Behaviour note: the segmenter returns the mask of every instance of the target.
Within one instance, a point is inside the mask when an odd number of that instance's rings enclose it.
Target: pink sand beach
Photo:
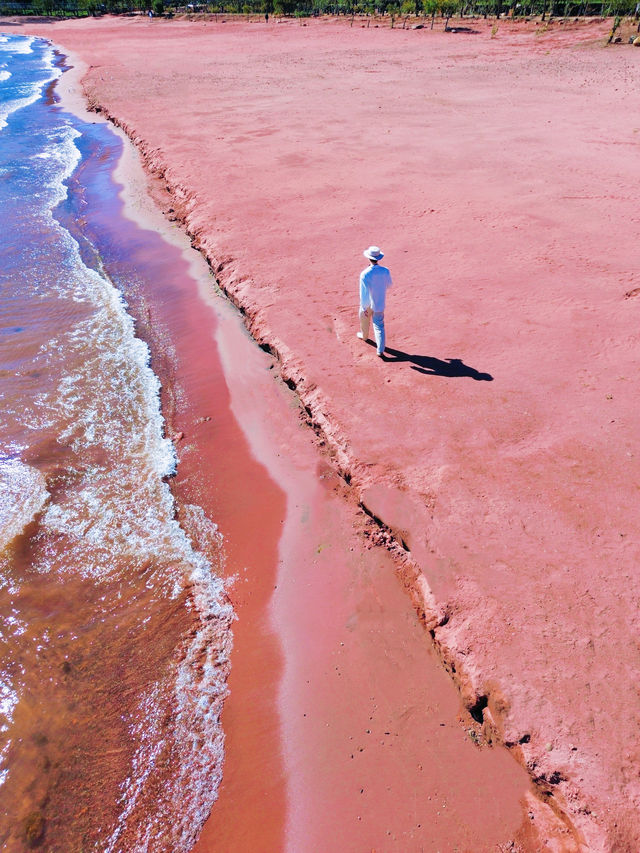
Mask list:
[[[222,440],[256,484],[245,512],[228,496],[207,495],[208,476],[234,481],[222,458],[208,460],[203,470],[179,469],[178,479],[202,476],[200,490],[229,545],[228,574],[250,573],[229,592],[238,617],[223,724],[228,743],[222,786],[195,850],[550,850],[635,851],[640,850],[639,641],[640,560],[638,375],[640,296],[637,199],[640,50],[624,45],[605,47],[608,21],[552,24],[473,21],[473,33],[365,27],[332,20],[235,21],[108,19],[24,25],[24,31],[48,37],[75,64],[74,94],[123,129],[140,151],[156,203],[203,254],[264,353],[236,331],[214,333],[230,384],[216,392],[236,419]],[[371,243],[381,245],[394,280],[386,311],[387,351],[383,361],[357,337],[357,278]],[[200,292],[164,318],[196,396],[206,379],[215,295]],[[177,413],[177,428],[189,434],[189,415]]]

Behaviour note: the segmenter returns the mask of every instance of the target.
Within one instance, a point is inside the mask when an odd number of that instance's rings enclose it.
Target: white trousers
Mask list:
[[[371,308],[361,309],[359,310],[360,327],[364,340],[369,338],[370,323],[373,322],[374,335],[378,354],[383,354],[385,347],[385,341],[384,312],[373,312]]]

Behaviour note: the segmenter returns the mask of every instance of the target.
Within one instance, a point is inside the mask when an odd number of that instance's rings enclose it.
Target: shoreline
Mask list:
[[[150,193],[152,185],[143,170],[137,149],[122,130],[106,119],[99,117],[123,142],[122,154],[112,177],[121,186],[122,214],[141,228],[151,230],[179,251],[198,295],[196,304],[208,319],[210,333],[207,340],[196,341],[189,354],[188,331],[180,331],[181,351],[168,359],[163,354],[168,343],[155,326],[158,320],[167,329],[178,300],[164,317],[157,306],[138,306],[132,310],[139,333],[151,349],[153,370],[161,379],[161,406],[168,436],[173,439],[178,457],[177,473],[168,481],[175,499],[178,519],[184,527],[186,509],[194,503],[202,506],[223,535],[224,569],[228,595],[235,612],[228,691],[221,716],[225,745],[223,776],[217,796],[223,807],[216,810],[215,826],[219,841],[226,851],[245,849],[235,836],[240,825],[271,850],[281,847],[285,821],[285,788],[280,763],[275,691],[281,663],[272,629],[263,624],[275,573],[276,530],[282,510],[278,487],[261,470],[262,466],[243,447],[246,441],[231,411],[219,361],[217,338],[220,325],[226,325],[229,346],[242,348],[243,333],[231,311],[210,288],[214,281],[205,258],[192,249],[185,234],[166,222]],[[64,52],[69,68],[57,86],[62,106],[89,121],[96,121],[76,87],[87,67],[75,54]],[[233,462],[232,471],[222,462],[210,463],[200,435],[198,453],[183,452],[183,446],[191,444],[194,432],[213,421],[224,437],[225,450]],[[214,414],[194,416],[194,405],[206,405],[198,380],[185,380],[189,359],[205,358],[215,378]],[[253,542],[247,542],[233,508],[235,496],[264,529]],[[259,826],[249,820],[251,803],[268,795],[270,807],[268,818],[262,815]],[[198,486],[209,475],[216,491],[224,487],[224,498],[204,502]],[[237,595],[245,563],[253,566],[254,578],[251,595]],[[251,481],[258,497],[255,508],[247,505],[241,480]],[[270,768],[268,782],[253,770],[256,764]],[[259,695],[253,684],[262,672],[271,672],[270,679],[261,679]],[[234,759],[230,783],[226,755],[230,749]],[[187,313],[194,299],[185,293],[182,309]],[[202,325],[202,314],[191,321]],[[195,496],[191,481],[197,480]],[[222,441],[217,435],[214,448]],[[240,487],[232,486],[240,478]]]
[[[386,519],[388,529],[403,538],[405,533],[416,529],[416,522],[412,515],[414,507],[392,492],[378,491],[370,491],[369,500],[362,500],[367,504],[371,514],[382,520]],[[284,372],[286,379],[299,385],[308,380],[302,368],[293,359],[291,373]],[[341,456],[341,450],[345,449],[340,435],[337,435],[337,449],[338,469],[355,482],[352,471],[345,467],[346,457]],[[464,696],[468,706],[476,706],[485,693],[475,687]],[[314,405],[325,411],[316,390],[312,388],[307,394],[306,401],[312,409]],[[455,643],[450,657],[445,651],[445,662],[449,664],[459,664],[460,659],[456,653]],[[336,436],[330,432],[330,427],[320,418],[312,418],[319,429],[329,429],[328,435],[331,442]],[[443,612],[437,609],[435,619],[429,627],[434,631],[437,624],[443,622]],[[413,553],[420,551],[413,542],[409,542]],[[283,346],[281,354],[285,359],[290,355]],[[263,333],[269,331],[269,326],[261,324]],[[484,712],[485,721],[489,722],[488,713]],[[541,784],[545,786],[544,773],[541,779]],[[226,278],[229,274],[229,270],[223,270]],[[496,726],[500,727],[500,721],[497,717]],[[248,303],[249,311],[253,307]],[[490,702],[489,711],[493,710]]]
[[[260,613],[271,612],[270,621],[276,620],[280,627],[280,636],[285,624],[291,621],[291,614],[280,606],[269,604],[270,594],[268,583],[256,597],[254,591],[241,603],[244,596],[237,597],[234,585],[229,589],[229,596],[240,620],[244,620],[244,638],[237,622],[234,628],[234,647],[229,685],[230,695],[225,701],[222,718],[225,735],[234,762],[229,773],[226,760],[218,799],[194,851],[200,853],[224,848],[227,853],[234,850],[243,851],[250,845],[261,844],[270,849],[316,850],[306,835],[310,816],[315,814],[319,825],[317,842],[326,837],[327,826],[322,826],[325,809],[324,803],[305,797],[305,806],[298,796],[298,817],[287,824],[287,843],[283,839],[286,809],[284,802],[285,781],[276,770],[274,788],[273,780],[278,761],[277,753],[272,752],[274,742],[279,742],[277,722],[267,722],[268,735],[265,740],[265,720],[255,721],[259,713],[264,714],[268,721],[270,700],[264,680],[260,680],[260,696],[253,696],[252,703],[258,702],[247,717],[246,705],[248,696],[254,693],[256,673],[272,667],[270,682],[275,684],[278,680],[277,653],[247,666],[246,657],[255,656],[257,644],[264,649],[264,637],[255,637],[255,623],[265,619]],[[243,321],[240,315],[227,317],[220,325],[218,297],[210,292],[210,266],[200,252],[191,252],[193,245],[187,245],[188,234],[183,237],[177,230],[165,223],[156,202],[150,200],[146,175],[142,172],[138,154],[127,134],[111,122],[107,122],[124,141],[123,155],[113,177],[123,186],[121,196],[125,204],[125,214],[140,225],[160,233],[163,238],[180,249],[199,285],[199,298],[218,314],[216,340],[224,339],[223,351],[228,354],[243,348],[244,326],[238,327]],[[524,815],[522,825],[517,834],[518,839],[533,845],[533,838],[567,835],[541,804],[529,795],[523,802]],[[272,426],[270,437],[271,448],[263,426],[254,423],[253,442],[247,433],[252,446],[252,455],[268,465],[270,477],[288,480],[289,502],[297,492],[296,503],[302,500],[296,478],[279,468],[274,449],[278,441]],[[96,115],[85,110],[82,98],[74,89],[85,70],[77,57],[67,53],[67,59],[75,67],[62,76],[68,87],[60,92],[64,106],[92,121]],[[232,393],[232,406],[238,423],[254,418],[255,395],[249,388],[255,383],[255,374],[239,384],[245,388]],[[295,563],[301,550],[295,541],[300,537],[295,528],[299,521],[288,511],[284,542],[279,549],[290,552],[289,560]],[[197,471],[180,459],[177,476],[172,479],[171,486],[179,508],[185,504],[182,482],[191,479]],[[168,377],[161,372],[163,412],[172,434],[185,435],[180,417],[167,412],[167,394],[171,397],[173,393],[166,383]],[[225,529],[225,519],[216,514],[213,518],[223,533],[227,547],[235,538],[237,551],[241,530]],[[245,342],[253,352],[254,360],[253,370],[260,369],[254,361],[270,362],[270,356],[258,350],[254,338]],[[256,815],[250,808],[255,799],[267,795],[269,820],[265,821],[265,810],[261,809]],[[278,396],[282,407],[282,393],[268,375],[267,383],[271,386],[272,404],[276,406]],[[270,782],[267,791],[263,788],[260,774],[255,769],[261,765],[268,767]],[[230,358],[226,359],[225,374],[227,378],[235,372],[236,385],[239,378]],[[309,434],[302,440],[309,445],[310,455],[316,455],[316,443]],[[299,690],[289,679],[289,702],[294,701]],[[287,717],[286,700],[284,706],[280,688],[279,712],[281,719]],[[295,432],[299,429],[299,415],[293,415],[289,429]],[[440,663],[434,659],[431,667],[437,677],[445,674],[440,671]],[[154,354],[158,346],[153,334],[148,342]],[[391,560],[389,577],[385,582],[394,585],[393,564]],[[300,639],[302,632],[299,626],[291,636],[294,642]],[[288,760],[289,766],[289,783],[295,760],[291,755]],[[378,762],[374,758],[368,774],[374,775]],[[341,494],[338,500],[353,504],[353,499]],[[336,474],[329,474],[330,469],[321,474],[323,478],[333,479]],[[304,660],[298,660],[297,667],[304,670],[306,665]],[[343,492],[339,477],[334,489]],[[440,691],[450,692],[446,683],[440,685]],[[234,691],[240,694],[239,703],[234,703]],[[282,569],[274,589],[282,582]],[[291,601],[290,608],[298,607],[300,603]],[[278,802],[282,805],[274,813],[273,806]],[[232,563],[240,566],[237,554]],[[530,825],[536,819],[537,830]],[[304,405],[298,401],[297,407],[302,410]],[[460,726],[460,712],[455,720]],[[483,824],[486,818],[475,818]],[[244,642],[248,644],[248,650],[242,648]],[[255,814],[255,821],[251,821],[250,814]],[[289,728],[292,714],[289,710]],[[329,770],[330,778],[336,772]],[[308,483],[306,488],[314,490]],[[160,190],[157,181],[155,189]],[[245,350],[244,361],[248,354]]]

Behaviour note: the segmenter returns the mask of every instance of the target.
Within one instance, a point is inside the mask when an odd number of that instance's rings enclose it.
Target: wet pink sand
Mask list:
[[[222,284],[247,313],[253,334],[279,353],[283,374],[294,382],[336,466],[349,475],[353,492],[406,543],[407,576],[469,705],[486,697],[485,733],[503,739],[593,851],[640,849],[639,669],[638,363],[640,298],[637,199],[640,49],[602,46],[607,24],[507,27],[478,21],[476,34],[358,28],[335,22],[249,24],[124,20],[73,22],[38,29],[92,65],[84,81],[90,100],[124,125],[175,194],[167,214],[182,219],[217,270]],[[356,336],[356,279],[368,244],[382,245],[395,282],[387,313],[389,354],[384,364]]]

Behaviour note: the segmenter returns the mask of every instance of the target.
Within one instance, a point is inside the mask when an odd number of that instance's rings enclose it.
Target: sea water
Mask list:
[[[61,109],[54,95],[63,62],[44,39],[0,34],[0,845],[11,852],[42,840],[47,850],[188,851],[217,794],[223,758],[223,737],[219,720],[228,664],[232,613],[215,567],[222,550],[212,522],[200,517],[201,541],[194,541],[178,523],[168,480],[177,466],[174,447],[164,433],[157,378],[151,370],[148,346],[140,340],[126,300],[139,288],[145,265],[128,268],[126,250],[91,238],[91,206],[81,181],[92,158],[102,158],[112,170],[121,142],[103,125],[87,123]],[[115,192],[108,183],[97,194]]]

